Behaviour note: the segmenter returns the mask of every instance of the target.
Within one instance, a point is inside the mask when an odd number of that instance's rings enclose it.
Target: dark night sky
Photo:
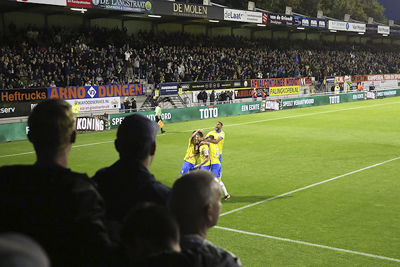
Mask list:
[[[397,22],[400,21],[400,1],[398,0],[378,0],[385,8],[385,16],[389,19],[391,19],[397,21]]]

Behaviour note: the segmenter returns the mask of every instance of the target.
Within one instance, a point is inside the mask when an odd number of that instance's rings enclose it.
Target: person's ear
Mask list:
[[[154,142],[151,147],[150,154],[152,156],[156,155],[155,154],[156,148],[156,143]]]
[[[76,139],[77,131],[75,130],[73,131],[72,131],[70,139],[70,143],[75,143]]]
[[[204,209],[204,217],[206,220],[207,225],[208,227],[212,227],[213,226],[212,223],[214,221],[213,214],[213,209],[212,204],[207,204]]]

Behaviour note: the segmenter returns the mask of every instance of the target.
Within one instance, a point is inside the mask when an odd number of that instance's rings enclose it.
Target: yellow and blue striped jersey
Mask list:
[[[215,130],[210,132],[207,135],[207,137],[211,135],[213,135],[215,140],[219,139],[217,138],[222,138],[222,140],[217,144],[219,149],[219,154],[222,154],[225,137],[225,135],[224,131],[220,130],[220,132],[218,132]]]
[[[191,142],[191,138],[189,138],[189,141],[187,151],[185,156],[184,159],[186,161],[193,164],[196,164],[198,157],[198,152],[196,150],[195,145]],[[186,158],[190,156],[192,156],[192,157],[188,159]],[[194,155],[196,156],[193,156]]]
[[[213,164],[221,164],[220,159],[220,155],[219,148],[218,144],[216,144],[210,143],[209,145],[210,163]]]
[[[199,151],[200,149],[200,163],[204,162],[206,159],[210,154],[209,150],[209,146],[207,145],[201,145]],[[210,160],[209,160],[204,164],[201,166],[209,166],[210,164]]]

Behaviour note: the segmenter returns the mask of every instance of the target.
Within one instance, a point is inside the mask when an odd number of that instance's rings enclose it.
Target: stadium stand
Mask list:
[[[400,69],[400,57],[394,46],[386,45],[335,43],[326,43],[307,41],[299,41],[295,43],[285,40],[273,41],[244,39],[239,37],[218,37],[196,36],[183,33],[176,34],[141,32],[137,35],[130,36],[123,30],[110,30],[95,28],[83,28],[78,31],[62,28],[38,29],[31,27],[24,31],[16,30],[0,44],[0,89],[90,85],[136,83],[139,79],[146,80],[149,84],[168,82],[248,79],[257,78],[305,77],[312,76],[320,81],[327,76],[363,74],[398,73]]]

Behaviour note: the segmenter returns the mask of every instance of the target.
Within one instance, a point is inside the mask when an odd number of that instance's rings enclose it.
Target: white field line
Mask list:
[[[394,104],[400,104],[400,102],[391,102],[393,103],[377,104],[365,106],[348,108],[342,109],[338,109],[326,111],[316,112],[314,113],[302,114],[290,116],[281,117],[266,119],[262,120],[252,121],[241,123],[225,125],[222,127],[242,126],[240,125],[254,124],[262,122],[266,122],[279,120],[296,118],[316,115],[330,113],[342,111],[345,111],[359,109],[368,108],[372,107],[389,105]],[[195,130],[186,130],[182,132],[192,132]],[[206,129],[214,129],[214,127],[209,127],[207,128],[203,128]]]
[[[288,238],[283,238],[274,236],[255,233],[239,230],[224,227],[216,226],[213,228],[244,234],[248,235],[255,236],[272,239],[287,242],[299,244],[309,246],[321,248],[336,251],[341,252],[358,255],[372,258],[391,261],[400,263],[400,259],[392,258],[373,254],[356,251],[345,249],[328,246],[324,245],[316,244],[308,242],[290,239]]]
[[[391,103],[379,104],[357,107],[349,108],[318,112],[315,113],[303,114],[291,116],[280,117],[262,120],[246,122],[242,123],[232,124],[228,125],[224,125],[224,127],[240,126],[242,125],[253,124],[263,122],[273,121],[287,119],[310,116],[329,113],[341,111],[344,111],[358,109],[380,106],[395,104],[399,104],[400,102],[393,102]],[[35,153],[32,150],[31,152],[27,152],[12,154],[4,155],[0,155],[0,158],[10,157],[29,154]],[[73,148],[80,147],[95,145],[113,142],[114,141],[106,141],[104,142],[94,143],[78,145],[77,146],[73,146]],[[163,136],[167,135],[176,134],[177,133],[166,133],[168,134],[157,135],[159,136]],[[195,130],[184,130],[186,131],[181,131],[184,132],[192,132]],[[203,128],[206,129],[214,129],[214,127],[209,127],[207,128]]]
[[[239,208],[228,211],[224,213],[220,214],[220,216],[224,216],[238,211],[258,205],[269,201],[289,195],[307,189],[332,181],[360,172],[379,166],[383,165],[390,162],[400,159],[400,157],[398,157],[378,163],[369,166],[353,171],[347,173],[328,179],[322,181],[303,187],[278,195],[271,197],[267,199],[250,204],[243,206]]]
[[[114,142],[115,141],[105,141],[104,142],[90,143],[88,144],[76,145],[71,148],[76,148],[90,146],[102,144]],[[0,155],[0,158],[10,157],[22,155],[32,154],[35,152],[33,151],[29,151],[31,152],[26,152],[13,154],[5,155]]]

